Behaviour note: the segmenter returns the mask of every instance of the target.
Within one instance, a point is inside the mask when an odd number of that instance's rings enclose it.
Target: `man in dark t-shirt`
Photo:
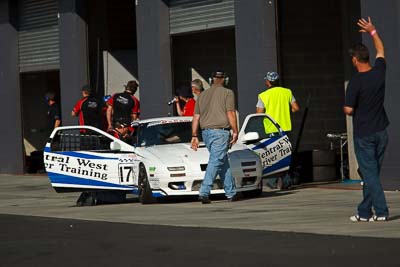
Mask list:
[[[79,116],[79,125],[88,125],[100,128],[101,116],[101,104],[99,100],[92,95],[91,89],[89,85],[82,86],[82,97],[75,105],[71,113],[72,116]]]
[[[139,103],[137,99],[135,99],[134,95],[138,88],[138,83],[135,81],[129,81],[125,87],[125,91],[121,93],[114,94],[107,102],[107,114],[108,130],[112,131],[114,127],[116,122],[124,123],[130,125],[131,121],[136,120],[139,112]]]
[[[384,108],[386,63],[384,57],[384,46],[370,18],[367,20],[361,19],[357,22],[361,32],[366,32],[371,35],[377,53],[374,67],[369,64],[369,52],[367,47],[362,44],[354,45],[351,51],[352,62],[358,72],[350,79],[346,92],[346,97],[344,109],[344,113],[353,117],[354,146],[360,172],[363,179],[363,201],[358,205],[357,214],[350,217],[350,221],[387,221],[389,213],[385,197],[380,180],[380,172],[385,150],[388,142],[388,135],[386,129],[389,124],[389,121]],[[375,212],[374,216],[372,208]]]
[[[47,124],[46,131],[48,136],[50,135],[54,128],[61,126],[61,117],[60,108],[55,99],[55,95],[53,92],[49,92],[45,94],[45,99],[48,105],[47,116]]]

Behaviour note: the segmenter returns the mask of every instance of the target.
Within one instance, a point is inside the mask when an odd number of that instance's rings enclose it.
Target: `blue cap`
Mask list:
[[[264,80],[267,80],[273,82],[279,79],[279,74],[276,72],[267,72],[267,75],[265,75]]]

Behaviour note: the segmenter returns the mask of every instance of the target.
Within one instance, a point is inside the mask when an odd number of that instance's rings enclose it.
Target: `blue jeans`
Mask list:
[[[388,135],[386,130],[364,137],[354,137],[355,152],[359,167],[363,180],[363,199],[358,206],[358,215],[363,218],[370,218],[372,215],[372,208],[374,208],[376,216],[388,216],[389,214],[384,192],[379,177],[386,147],[388,143]]]
[[[203,140],[210,154],[208,163],[204,179],[201,185],[199,195],[202,197],[206,197],[209,195],[216,177],[219,174],[221,180],[224,186],[225,194],[227,198],[232,198],[236,193],[236,188],[234,179],[232,175],[228,159],[227,153],[229,148],[230,136],[230,132],[225,130],[211,129],[203,129],[202,134]]]

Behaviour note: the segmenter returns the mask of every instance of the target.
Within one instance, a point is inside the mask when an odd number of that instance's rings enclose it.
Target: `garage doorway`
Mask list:
[[[228,74],[229,78],[228,88],[232,89],[235,93],[237,92],[236,65],[235,32],[233,26],[228,28],[176,35],[171,35],[173,82],[173,90],[172,94],[174,94],[176,89],[183,86],[190,88],[191,80],[197,78],[203,79],[203,83],[208,81],[212,71],[223,70]],[[208,88],[208,84],[203,87]]]
[[[60,90],[59,71],[46,71],[44,72],[40,72],[22,73],[20,77],[21,81],[22,109],[23,132],[25,153],[26,157],[26,164],[25,168],[26,172],[33,173],[39,171],[43,171],[41,153],[49,137],[46,131],[47,115],[47,104],[45,100],[45,96],[46,92],[54,92],[56,95],[57,103],[61,103],[59,98],[60,94]]]

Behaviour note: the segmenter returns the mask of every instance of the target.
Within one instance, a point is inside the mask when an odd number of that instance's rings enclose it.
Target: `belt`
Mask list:
[[[201,130],[222,130],[229,131],[232,129],[230,128],[205,128]]]

